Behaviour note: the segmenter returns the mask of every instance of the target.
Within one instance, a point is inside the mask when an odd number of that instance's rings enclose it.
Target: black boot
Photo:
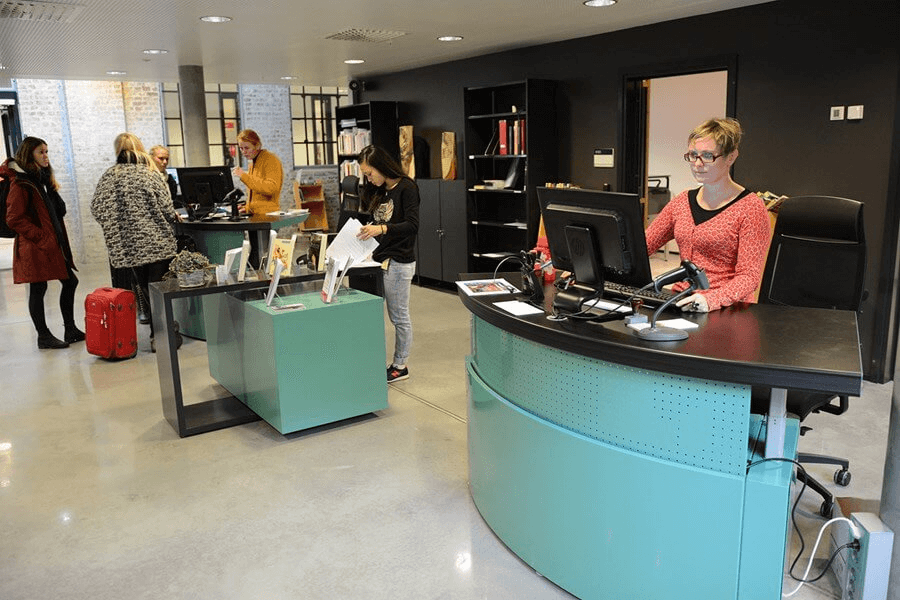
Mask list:
[[[44,334],[39,334],[37,344],[39,349],[59,349],[68,347],[68,343],[57,338],[48,332]]]
[[[65,342],[70,344],[80,342],[85,340],[85,333],[80,330],[74,325],[67,325],[65,328],[64,338]]]

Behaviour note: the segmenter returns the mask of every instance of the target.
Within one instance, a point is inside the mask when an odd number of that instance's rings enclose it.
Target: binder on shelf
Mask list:
[[[499,153],[501,155],[506,155],[509,153],[508,138],[508,122],[504,119],[498,121]]]
[[[512,150],[512,154],[516,155],[520,154],[520,142],[519,125],[520,121],[518,119],[513,121],[513,130],[512,135],[513,139]]]

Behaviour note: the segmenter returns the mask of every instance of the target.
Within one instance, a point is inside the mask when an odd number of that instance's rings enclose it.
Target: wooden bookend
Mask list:
[[[442,132],[441,154],[442,176],[443,180],[452,180],[456,179],[457,164],[456,161],[456,138],[454,132]]]
[[[414,180],[416,176],[415,163],[415,158],[413,148],[413,125],[399,126],[399,139],[401,166],[405,174]]]

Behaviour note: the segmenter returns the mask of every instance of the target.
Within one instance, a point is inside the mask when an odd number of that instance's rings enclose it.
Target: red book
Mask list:
[[[498,131],[499,143],[499,154],[504,155],[508,154],[508,138],[507,140],[508,133],[507,128],[508,128],[506,120],[500,120],[498,123],[499,133]]]

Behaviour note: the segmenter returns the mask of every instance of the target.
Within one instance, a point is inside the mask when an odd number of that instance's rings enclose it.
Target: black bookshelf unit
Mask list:
[[[343,135],[354,128],[371,132],[371,143],[382,148],[399,162],[400,156],[399,141],[398,102],[390,101],[374,101],[363,103],[336,107],[336,114],[339,136]],[[352,161],[358,159],[358,151],[362,149],[359,144],[353,149],[339,139],[338,152],[338,163],[342,164],[346,161]],[[345,175],[342,168],[341,178]]]
[[[464,89],[467,217],[469,272],[491,272],[503,258],[533,248],[536,242],[540,218],[536,187],[558,180],[558,143],[556,123],[556,83],[548,80],[529,79],[522,81],[483,87],[472,87]]]

